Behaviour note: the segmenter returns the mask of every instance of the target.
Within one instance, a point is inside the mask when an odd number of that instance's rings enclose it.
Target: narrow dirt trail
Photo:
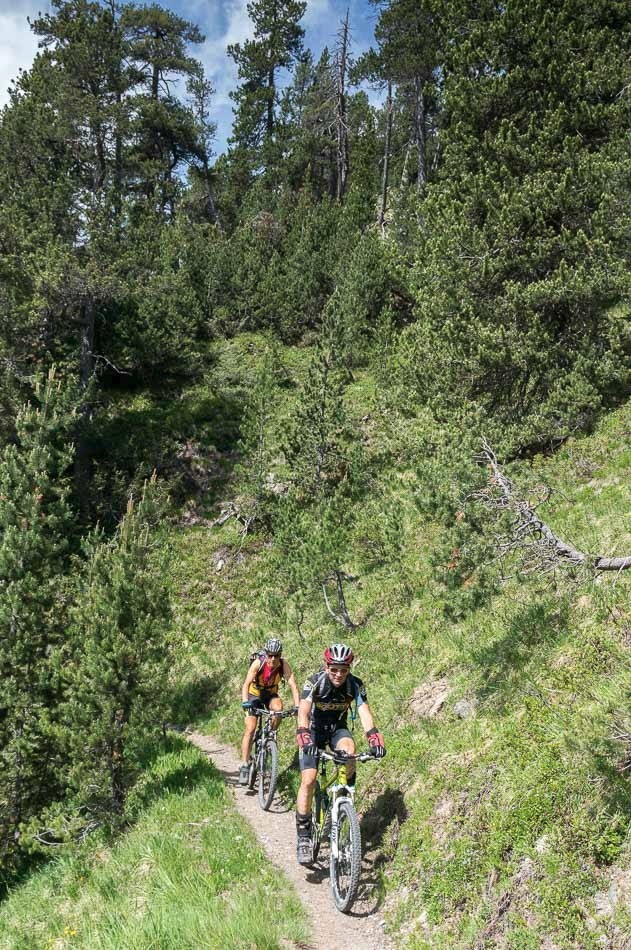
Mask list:
[[[358,898],[349,914],[341,914],[334,906],[330,892],[328,870],[328,848],[324,849],[322,856],[312,869],[301,868],[295,860],[295,822],[294,811],[281,802],[277,796],[269,812],[265,813],[260,808],[256,794],[238,785],[238,759],[231,747],[222,744],[212,737],[193,732],[187,738],[209,757],[233,792],[236,808],[251,824],[271,862],[290,879],[312,919],[312,937],[310,943],[301,945],[304,950],[363,950],[385,950],[392,946],[383,931],[383,921],[379,913],[379,896],[377,886],[368,861],[364,860]]]

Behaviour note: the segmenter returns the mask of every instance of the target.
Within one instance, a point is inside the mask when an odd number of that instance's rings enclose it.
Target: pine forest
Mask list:
[[[249,0],[249,36],[226,46],[235,79],[228,144],[218,141],[216,91],[201,62],[202,28],[167,6],[110,0],[55,0],[28,24],[38,46],[32,65],[14,76],[0,122],[0,948],[226,948],[339,947],[260,848],[269,812],[247,827],[214,765],[187,739],[198,732],[239,749],[243,730],[241,688],[252,652],[277,636],[299,684],[319,669],[328,643],[351,644],[388,757],[358,771],[356,802],[364,846],[363,892],[381,923],[355,916],[370,948],[628,949],[631,945],[631,6],[618,0],[365,0],[371,45],[358,50],[354,6],[329,25],[330,44],[314,54],[307,0]],[[292,816],[300,781],[294,719],[279,726],[279,795]],[[317,889],[329,905],[328,863]]]

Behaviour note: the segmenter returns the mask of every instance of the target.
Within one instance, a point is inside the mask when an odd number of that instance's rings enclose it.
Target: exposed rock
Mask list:
[[[543,835],[535,842],[534,846],[534,850],[539,854],[546,854],[550,852],[550,841],[548,835]]]
[[[445,677],[440,679],[426,682],[415,688],[409,702],[409,712],[417,719],[435,717],[442,709],[450,692],[450,687]]]
[[[265,481],[265,486],[268,491],[279,497],[286,495],[289,489],[288,485],[277,479],[274,473],[271,472],[267,474]]]
[[[471,719],[475,714],[475,707],[474,703],[468,700],[459,700],[454,704],[453,711],[456,716],[461,719]]]
[[[631,868],[627,869],[617,868],[612,872],[608,889],[597,893],[594,897],[597,916],[613,916],[618,907],[631,906]]]

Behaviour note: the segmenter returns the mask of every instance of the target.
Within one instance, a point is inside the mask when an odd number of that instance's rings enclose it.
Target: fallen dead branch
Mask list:
[[[484,504],[489,510],[509,512],[514,516],[510,536],[497,541],[501,556],[519,550],[527,553],[531,562],[540,571],[553,570],[561,560],[577,566],[586,566],[595,572],[610,571],[620,572],[631,568],[631,556],[610,557],[602,555],[594,555],[583,552],[561,539],[537,513],[537,509],[549,499],[551,493],[549,489],[545,489],[537,503],[531,503],[517,494],[511,481],[501,470],[496,455],[487,441],[483,440],[482,451],[478,457],[480,461],[488,465],[491,471],[491,478],[488,486],[474,493],[470,497]]]

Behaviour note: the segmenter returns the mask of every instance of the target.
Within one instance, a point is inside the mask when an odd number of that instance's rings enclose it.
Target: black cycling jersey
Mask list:
[[[346,726],[347,712],[355,700],[358,706],[367,701],[367,694],[362,680],[350,674],[341,686],[336,687],[332,682],[324,669],[307,678],[300,697],[312,701],[311,714],[311,724],[318,730],[330,728],[336,725],[341,728]]]

